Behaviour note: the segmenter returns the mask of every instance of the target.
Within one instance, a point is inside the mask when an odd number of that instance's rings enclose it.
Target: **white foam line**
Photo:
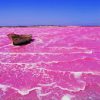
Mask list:
[[[5,65],[14,65],[14,64],[21,65],[25,64],[25,65],[30,65],[31,64],[33,65],[33,64],[36,64],[36,63],[0,63],[0,64],[5,64]],[[38,63],[37,64],[38,64]]]
[[[57,71],[59,70],[54,70],[48,69],[41,67],[37,67],[36,69],[49,71],[54,72],[58,72],[64,74],[67,72],[69,71],[59,71],[61,70]]]
[[[56,70],[58,71],[49,69],[43,68],[38,68],[36,69],[41,69],[49,71],[58,72],[67,73],[65,72],[73,74],[75,73],[78,74],[78,73],[83,74],[89,74],[96,75],[100,75],[100,72],[98,71],[93,72],[89,71],[75,71],[77,72],[71,71],[60,71]]]
[[[78,47],[49,47],[47,48],[59,49],[65,49],[70,50],[75,48],[76,50],[76,48],[80,50],[85,50],[87,51],[82,51],[70,52],[73,53],[83,53],[92,54],[93,52],[93,51],[86,48]],[[66,50],[66,52],[67,52],[67,51]]]
[[[68,94],[64,95],[61,99],[62,100],[73,100],[71,99],[75,97],[75,96]]]
[[[50,48],[55,48],[56,49],[60,48],[61,49],[62,48],[69,49],[73,49],[76,48],[74,49],[78,48],[76,49],[88,50],[87,48],[81,47],[65,47],[67,46],[58,47],[54,46],[56,47],[47,47]]]
[[[91,71],[75,71],[77,72],[71,71],[62,71],[58,70],[60,71],[56,70],[58,71],[49,69],[37,67],[36,69],[49,71],[55,72],[59,72],[63,74],[67,73],[74,74],[72,75],[76,74],[80,75],[85,74],[98,75],[100,75],[100,72],[98,71],[93,72]],[[55,83],[47,84],[39,84],[40,86],[44,86],[49,85],[47,86],[51,85],[55,85],[57,83],[53,82]]]
[[[87,84],[83,81],[81,82],[84,82],[84,86],[81,88],[77,88],[79,87],[71,89],[66,88],[62,88],[64,87],[57,85],[53,87],[57,88],[60,88],[62,90],[66,90],[72,92],[79,92],[80,90],[84,90],[86,85]]]
[[[41,61],[41,62],[38,62],[34,63],[36,62],[32,63],[19,63],[21,62],[17,63],[19,62],[11,63],[10,62],[6,63],[0,62],[0,64],[7,65],[25,65],[27,68],[27,66],[31,65],[35,67],[34,68],[39,68],[39,66],[41,70],[41,67],[44,67],[42,66],[40,66],[40,65],[42,63],[48,64],[55,63],[59,63],[57,61],[45,62]],[[34,67],[31,67],[32,68]],[[44,69],[45,69],[46,68],[44,68]],[[38,64],[39,64],[39,65],[38,65]],[[28,67],[28,68],[29,68],[29,67]]]
[[[10,86],[2,84],[0,84],[0,89],[5,92],[6,90],[7,92],[7,88],[11,87]]]
[[[51,53],[45,52],[43,53],[39,52],[35,53],[31,52],[23,52],[25,53],[21,52],[16,52],[18,53],[14,52],[0,52],[0,54],[15,54],[19,55],[17,54],[24,55],[28,54],[33,55],[38,55],[36,54],[44,55],[48,54],[49,55],[53,55],[66,54],[81,54],[79,53],[88,54],[92,54],[94,52],[90,51],[84,51],[80,52],[70,52],[66,53],[68,52],[64,53],[66,52],[62,53],[57,53],[53,52]]]
[[[60,61],[50,61],[48,62],[42,61],[38,62],[30,63],[26,63],[22,62],[23,63],[19,62],[13,62],[15,63],[11,62],[6,62],[8,63],[4,62],[0,62],[0,64],[19,64],[19,65],[23,64],[28,65],[33,64],[31,65],[35,64],[39,64],[44,63],[49,64],[54,63],[58,63]],[[64,62],[65,62],[65,61],[64,60]]]
[[[56,82],[52,82],[54,83],[44,84],[37,84],[40,86],[44,87],[51,86],[56,84]]]
[[[20,63],[16,62],[15,63],[11,62],[12,63],[8,62],[7,63],[5,62],[0,62],[0,64],[12,64],[10,65],[16,64],[20,65],[23,64],[27,65],[32,64],[36,64],[34,63],[22,63],[18,62]]]
[[[58,71],[49,69],[43,68],[36,67],[38,68],[35,69],[40,69],[48,71],[59,72],[64,73],[68,72],[67,73],[75,74],[74,73],[86,74],[99,75],[100,75],[100,72],[98,71],[93,72],[89,71],[76,71],[78,72],[70,71],[60,71],[56,70]],[[44,85],[45,85],[45,84],[44,83]]]
[[[14,87],[8,86],[9,85],[0,84],[0,89],[2,89],[2,91],[7,91],[8,88],[15,90],[20,94],[23,95],[25,95],[30,94],[28,93],[34,90],[41,90],[41,87],[35,87],[30,89],[26,89],[20,90]]]
[[[26,67],[28,65],[29,66],[29,65],[33,65],[37,67],[34,67],[35,68],[40,70],[53,71],[53,72],[61,72],[61,73],[66,73],[66,72],[70,73],[74,75],[75,74],[75,75],[80,75],[81,76],[82,74],[92,74],[92,75],[100,75],[100,72],[99,71],[94,71],[92,72],[92,71],[64,71],[65,70],[61,71],[61,70],[52,70],[52,69],[47,69],[47,68],[39,67],[38,64],[45,63],[45,64],[58,63],[57,61],[51,61],[51,62],[37,62],[37,63],[2,63],[1,61],[0,64],[9,64],[9,65],[18,64],[19,65],[25,64]],[[40,86],[46,86],[47,85],[49,86],[49,85],[52,85],[56,83],[51,83],[51,84],[39,84]],[[33,68],[33,67],[32,67]]]
[[[71,72],[74,76],[76,78],[80,78],[81,77],[83,73],[81,72]]]
[[[42,93],[38,95],[42,97],[45,96],[50,95],[52,92],[47,92],[49,93]]]
[[[25,53],[18,52],[20,53],[12,52],[0,52],[0,54],[19,54],[24,55],[22,54],[26,55],[24,54],[29,54],[33,55],[38,54],[42,55],[49,54],[57,55],[60,54],[65,54],[63,53],[35,53],[23,52]]]
[[[27,90],[23,89],[25,90],[20,90],[16,88],[12,87],[11,88],[15,90],[20,94],[22,95],[26,95],[30,93],[31,91],[36,90],[41,90],[41,87],[35,87]]]
[[[64,63],[73,62],[79,60],[83,60],[88,57],[81,57],[83,58],[74,59],[70,61],[58,61],[60,60],[56,61],[44,61],[32,62],[1,62],[0,60],[0,64],[20,64],[18,65],[25,64],[27,65],[32,64],[38,64],[45,63],[46,64],[59,63],[59,62]],[[98,60],[97,58],[96,61],[100,61],[100,59]]]
[[[98,72],[93,72],[87,71],[89,72],[85,71],[80,73],[87,74],[98,75],[100,75],[100,74],[99,70]]]
[[[66,72],[69,73],[74,74],[75,73],[88,74],[96,75],[100,75],[100,72],[98,71],[93,72],[89,71],[75,71],[77,72],[71,71],[59,71],[61,70],[57,71],[59,70],[54,70],[43,68],[37,67],[36,69],[46,70],[47,71],[60,72],[65,74]],[[45,86],[47,84],[39,84]],[[52,82],[51,84],[53,84]],[[55,82],[54,81],[54,83],[55,83]]]
[[[100,72],[89,72],[91,71],[87,72],[86,71],[82,72],[81,71],[79,72],[68,71],[72,74],[73,74],[75,78],[79,78],[84,74],[88,74],[100,76]]]
[[[21,62],[13,62],[15,63],[11,62],[0,62],[2,64],[29,64],[27,65],[32,64],[39,64],[43,63],[47,64],[56,63],[62,62],[63,63],[73,62],[81,59],[82,60],[83,60],[87,57],[81,57],[83,58],[74,59],[70,61],[66,62],[68,61],[42,61],[29,63],[28,61],[27,63]]]
[[[0,49],[11,45],[13,44],[9,44],[7,45],[1,46]]]
[[[74,52],[72,52],[69,54],[80,53],[91,54],[94,52],[91,50],[89,51],[80,51],[76,52],[78,51]]]

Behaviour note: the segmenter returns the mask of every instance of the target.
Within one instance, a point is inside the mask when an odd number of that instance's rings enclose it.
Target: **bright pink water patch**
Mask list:
[[[43,27],[13,28],[7,28],[3,27],[5,28],[0,28],[0,100],[100,100],[100,28],[98,27]],[[13,46],[10,40],[8,39],[7,34],[13,32],[20,34],[32,34],[35,41],[30,44],[23,46]]]

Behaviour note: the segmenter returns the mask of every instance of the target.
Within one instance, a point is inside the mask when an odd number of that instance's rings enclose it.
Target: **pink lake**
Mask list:
[[[0,100],[100,100],[100,27],[66,27],[49,26],[46,26],[42,27],[4,27],[0,28]],[[17,34],[32,34],[34,41],[31,43],[27,45],[19,46],[14,46],[7,36],[7,34],[8,34],[13,32]]]

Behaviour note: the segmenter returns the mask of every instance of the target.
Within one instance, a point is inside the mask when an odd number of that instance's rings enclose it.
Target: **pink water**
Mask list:
[[[51,27],[30,27],[22,28],[18,27],[14,28],[8,28],[6,27],[0,28],[0,100],[100,100],[100,27],[58,27],[55,26]],[[27,45],[21,46],[14,46],[7,36],[7,34],[11,33],[13,32],[17,34],[32,34],[32,35],[35,40],[35,41]]]

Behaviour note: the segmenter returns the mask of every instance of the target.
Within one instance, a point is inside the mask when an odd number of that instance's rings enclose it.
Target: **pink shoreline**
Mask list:
[[[71,26],[69,27],[47,26],[44,26],[40,27],[14,27],[8,28],[10,27],[4,27],[0,28],[0,96],[0,100],[55,100],[100,100],[100,66],[100,27],[75,27]],[[32,34],[32,35],[35,40],[35,41],[30,44],[21,47],[19,46],[13,46],[10,40],[8,39],[7,34],[12,32],[14,32],[17,34]]]

